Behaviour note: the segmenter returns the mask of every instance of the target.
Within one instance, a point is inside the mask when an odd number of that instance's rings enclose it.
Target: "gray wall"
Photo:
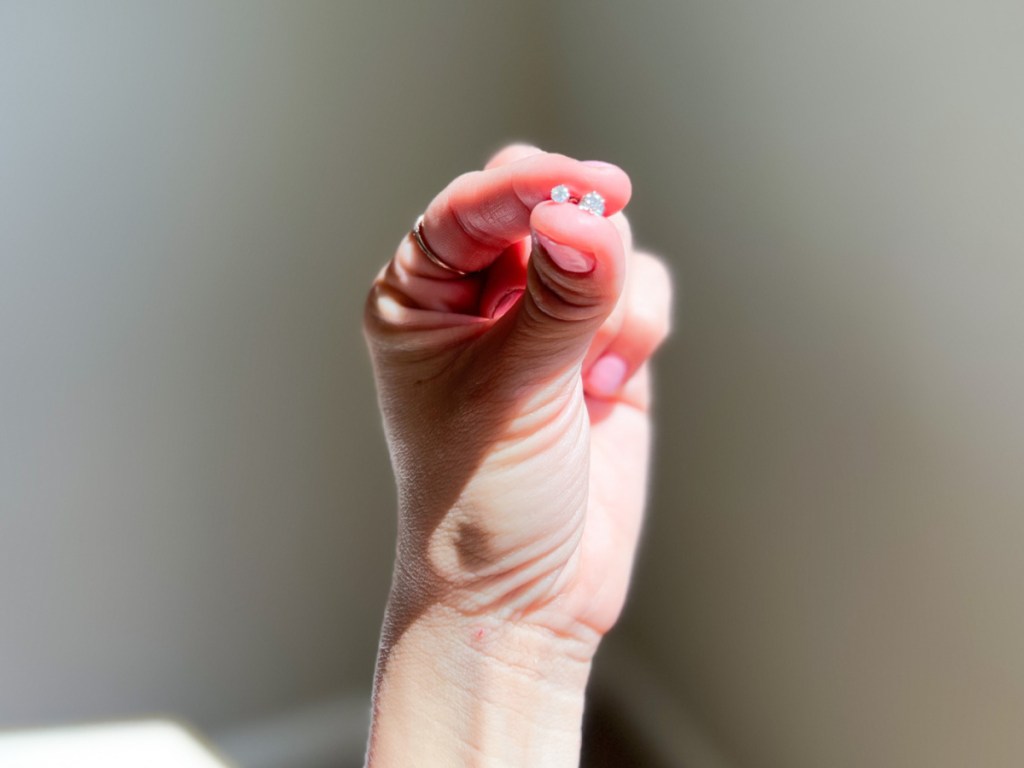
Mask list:
[[[672,260],[679,288],[678,332],[660,360],[659,461],[648,533],[630,608],[618,635],[649,660],[738,767],[1013,765],[1024,751],[1024,614],[1019,597],[1024,576],[1024,405],[1024,215],[1024,7],[1018,2],[883,2],[445,3],[0,3],[0,725],[169,711],[211,729],[369,683],[393,535],[391,488],[358,321],[365,285],[434,190],[511,137],[621,163],[634,177],[637,239]]]
[[[581,155],[608,146],[633,176],[639,239],[668,253],[681,288],[677,335],[661,360],[659,466],[646,545],[624,630],[678,689],[718,743],[741,766],[801,767],[1019,765],[1024,751],[1024,401],[1024,5],[1018,2],[910,2],[825,3],[807,2],[573,3],[561,7],[566,107],[579,121]],[[588,76],[587,64],[613,49],[601,77]]]

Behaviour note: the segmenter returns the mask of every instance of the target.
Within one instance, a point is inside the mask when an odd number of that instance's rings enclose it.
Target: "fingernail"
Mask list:
[[[602,396],[610,396],[616,394],[624,383],[628,369],[628,365],[624,359],[615,354],[607,354],[597,360],[591,368],[588,374],[588,388],[592,393]]]
[[[586,161],[582,161],[583,164],[592,167],[605,169],[606,168],[616,168],[618,167],[610,163],[605,162],[596,160],[588,160]]]
[[[499,300],[492,314],[492,318],[496,319],[502,317],[515,303],[524,292],[520,287],[509,291]]]
[[[583,274],[591,272],[597,263],[593,254],[588,254],[566,245],[558,243],[539,233],[535,233],[536,240],[543,249],[560,268],[568,272]]]

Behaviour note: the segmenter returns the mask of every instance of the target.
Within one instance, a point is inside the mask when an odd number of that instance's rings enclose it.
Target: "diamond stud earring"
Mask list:
[[[595,191],[590,191],[583,196],[579,203],[580,208],[588,212],[598,216],[603,216],[605,209],[605,201],[603,197]]]
[[[552,200],[558,203],[562,203],[570,201],[571,195],[569,188],[563,183],[552,188],[550,195]]]
[[[550,195],[552,201],[559,203],[569,202],[578,204],[581,209],[598,216],[603,216],[605,209],[605,200],[597,191],[591,191],[585,194],[582,199],[575,198],[571,193],[567,185],[561,184],[552,188]]]

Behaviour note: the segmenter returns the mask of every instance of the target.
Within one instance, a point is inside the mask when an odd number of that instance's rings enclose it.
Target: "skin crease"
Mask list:
[[[621,212],[632,194],[628,177],[614,165],[581,162],[520,144],[500,151],[483,170],[458,177],[429,204],[422,232],[431,250],[446,263],[472,273],[462,278],[428,260],[408,236],[370,289],[364,323],[398,489],[399,533],[394,580],[382,637],[369,765],[387,765],[388,711],[400,711],[410,678],[425,675],[415,661],[420,648],[441,657],[431,674],[464,651],[449,650],[450,637],[520,669],[541,659],[573,658],[581,665],[552,698],[581,696],[591,656],[622,610],[643,515],[650,439],[650,385],[647,361],[669,332],[671,293],[669,274],[658,259],[634,250],[628,222]],[[552,186],[567,183],[577,197],[596,189],[606,200],[606,219],[548,199]],[[463,662],[432,684],[447,685],[477,661]],[[573,702],[565,730],[579,716]],[[545,668],[544,674],[558,680],[561,670]],[[478,727],[473,739],[488,741]]]

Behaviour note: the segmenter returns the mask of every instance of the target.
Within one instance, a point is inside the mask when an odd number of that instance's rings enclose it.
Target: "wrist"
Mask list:
[[[543,626],[492,615],[469,616],[436,604],[409,621],[393,603],[389,608],[376,681],[369,764],[373,768],[408,764],[413,755],[421,766],[574,766],[578,765],[584,694],[597,641],[582,640],[573,634],[562,635]]]

